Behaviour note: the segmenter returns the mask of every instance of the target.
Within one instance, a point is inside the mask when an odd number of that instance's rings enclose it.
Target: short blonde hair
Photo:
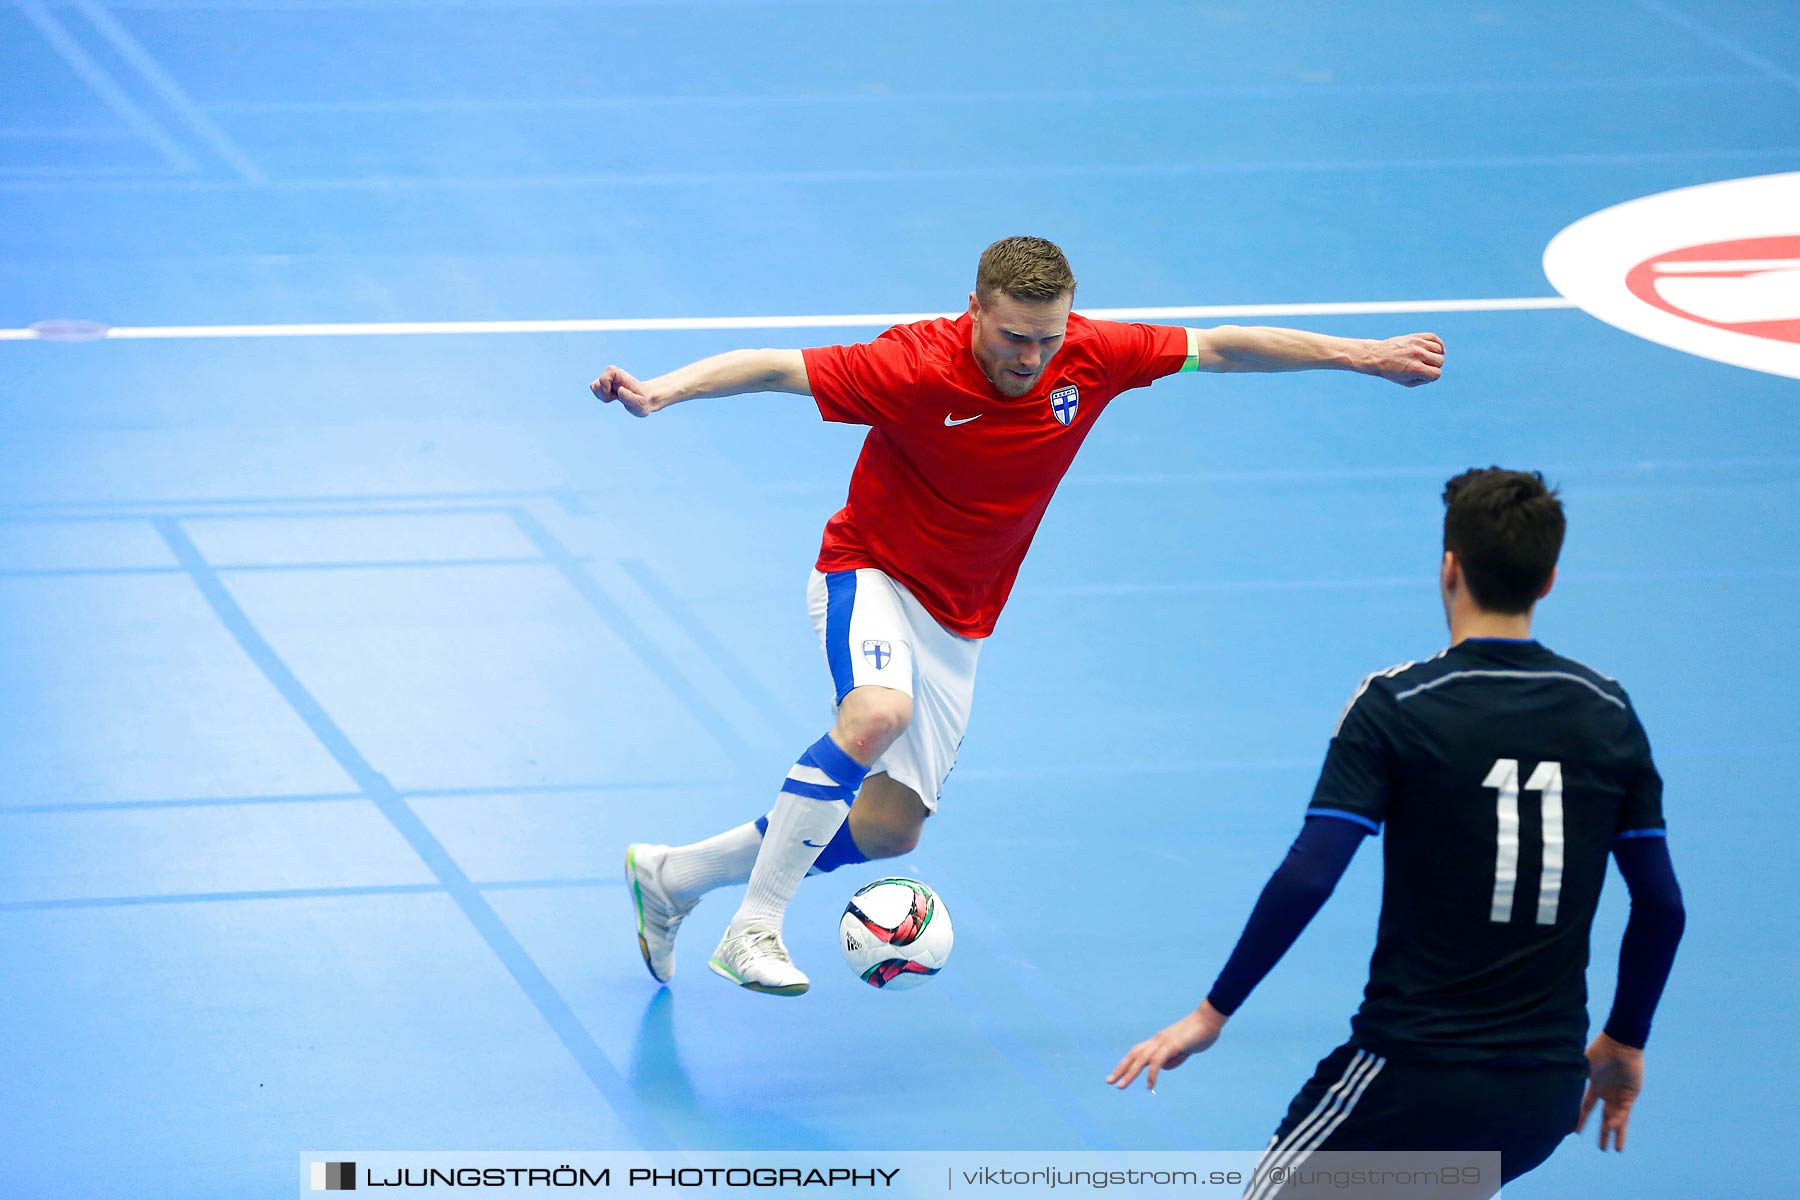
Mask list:
[[[1027,236],[1015,236],[994,242],[983,253],[979,261],[976,285],[977,297],[990,297],[997,292],[1004,292],[1013,299],[1037,303],[1048,303],[1074,293],[1076,282],[1067,259],[1059,247],[1046,239]]]

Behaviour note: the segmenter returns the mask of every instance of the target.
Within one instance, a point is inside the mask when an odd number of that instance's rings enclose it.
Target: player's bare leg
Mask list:
[[[917,846],[929,811],[917,792],[884,773],[868,775],[847,819],[849,832],[864,859],[873,860],[895,857],[909,853]]]
[[[839,705],[837,722],[830,734],[813,745],[790,772],[768,821],[743,902],[709,963],[712,971],[750,990],[779,995],[799,995],[809,988],[808,978],[793,965],[780,936],[783,916],[800,881],[842,829],[868,768],[904,733],[912,718],[912,697],[895,689],[867,686],[852,689]]]

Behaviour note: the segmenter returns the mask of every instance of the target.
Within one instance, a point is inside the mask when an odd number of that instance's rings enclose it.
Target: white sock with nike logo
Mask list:
[[[803,878],[848,816],[850,805],[867,771],[826,736],[813,745],[790,771],[771,813],[750,877],[746,897],[730,924],[733,931],[754,923],[780,931],[785,910]]]
[[[696,901],[708,891],[722,886],[746,883],[764,838],[758,822],[747,822],[738,826],[698,842],[670,849],[661,867],[661,885],[676,903]]]

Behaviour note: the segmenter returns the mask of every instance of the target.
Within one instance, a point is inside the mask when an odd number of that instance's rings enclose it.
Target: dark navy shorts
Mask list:
[[[1503,1176],[1490,1187],[1446,1191],[1460,1200],[1477,1200],[1543,1163],[1565,1136],[1574,1131],[1587,1078],[1585,1070],[1569,1065],[1519,1066],[1461,1062],[1397,1061],[1347,1042],[1325,1058],[1292,1102],[1260,1164],[1298,1166],[1311,1153],[1340,1151],[1450,1152],[1499,1152]],[[1251,1200],[1289,1200],[1302,1194],[1296,1187],[1280,1188],[1267,1179],[1244,1193]]]

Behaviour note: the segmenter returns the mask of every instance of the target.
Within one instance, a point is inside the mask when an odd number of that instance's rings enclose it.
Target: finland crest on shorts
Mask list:
[[[1076,416],[1078,405],[1078,388],[1074,385],[1053,389],[1049,395],[1050,408],[1055,419],[1064,426],[1070,425]]]
[[[854,689],[870,684],[902,693],[914,699],[914,716],[907,728],[870,770],[884,774],[916,792],[927,808],[934,811],[968,723],[978,658],[983,639],[963,637],[945,628],[905,587],[875,567],[825,573],[813,569],[808,578],[808,613],[830,669],[835,704],[840,706]]]

